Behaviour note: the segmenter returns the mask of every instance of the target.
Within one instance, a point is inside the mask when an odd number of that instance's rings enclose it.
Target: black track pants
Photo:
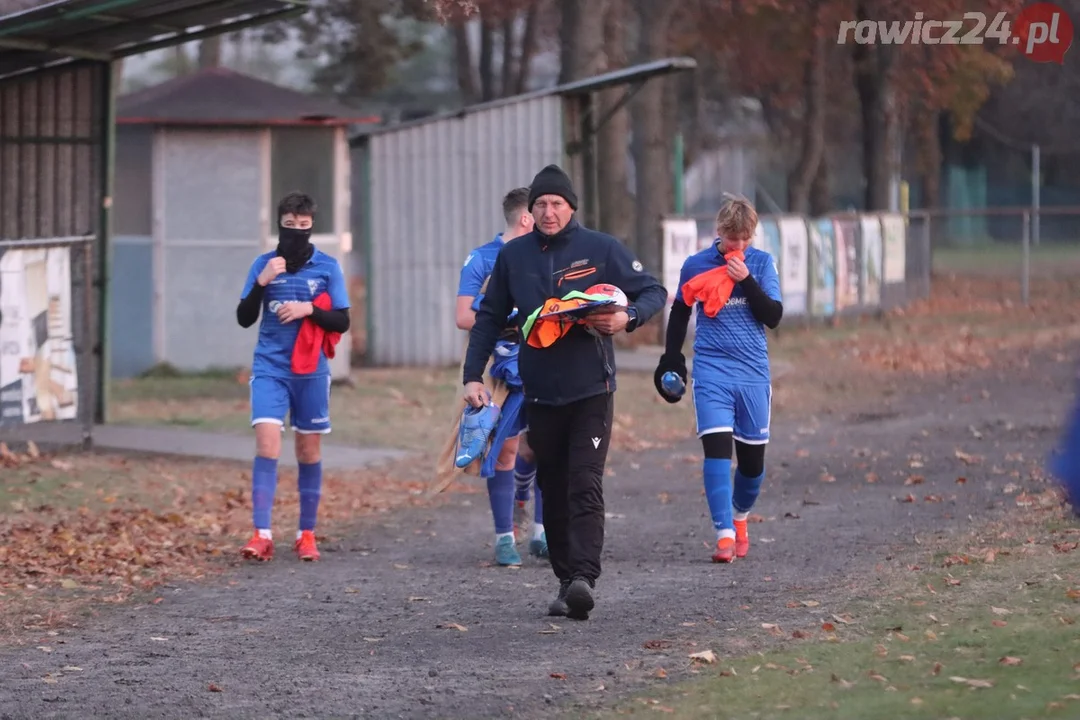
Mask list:
[[[603,481],[613,416],[613,394],[605,393],[562,406],[530,405],[527,411],[529,445],[534,450],[537,467],[537,480],[544,502],[544,524],[552,569],[561,582],[583,577],[594,584],[601,572],[600,558],[604,539],[605,509],[603,495]]]

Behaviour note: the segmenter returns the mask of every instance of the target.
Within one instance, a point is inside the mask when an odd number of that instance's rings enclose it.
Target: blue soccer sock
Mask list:
[[[494,522],[496,535],[513,534],[513,514],[515,485],[514,485],[514,470],[497,470],[493,476],[487,479],[489,499]]]
[[[303,463],[298,463],[298,484],[300,507],[299,531],[314,530],[316,523],[319,503],[321,498],[322,468],[321,461],[309,464]]]
[[[534,462],[525,461],[519,454],[516,459],[514,472],[515,488],[515,497],[518,502],[527,502],[529,498],[531,488],[533,484],[536,474],[536,466]]]
[[[704,483],[707,500],[714,527],[717,532],[718,537],[728,536],[734,538],[731,472],[731,459],[705,458],[704,463]]]
[[[264,530],[268,538],[271,528],[271,515],[277,483],[277,473],[278,461],[274,459],[256,456],[253,463],[252,480],[253,524],[262,536]]]
[[[742,521],[752,508],[757,500],[764,477],[764,470],[760,475],[750,478],[743,475],[740,470],[736,469],[734,478],[733,501],[733,509]]]

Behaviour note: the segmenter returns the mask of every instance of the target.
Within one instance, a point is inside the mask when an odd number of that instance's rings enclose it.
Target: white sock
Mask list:
[[[303,532],[302,530],[298,530],[297,533],[296,538],[298,541],[301,537]]]
[[[750,512],[735,512],[733,517],[735,521],[745,521],[748,519]]]
[[[544,527],[542,523],[534,523],[533,534],[533,539],[540,540],[544,532]]]
[[[717,539],[719,540],[725,538],[735,539],[735,531],[732,529],[723,529],[717,531]]]
[[[505,537],[509,537],[513,542],[514,538],[514,532],[507,533],[495,533],[495,541],[497,545],[501,539]]]
[[[258,529],[257,531],[260,538],[268,539],[272,539],[272,533],[270,529]]]

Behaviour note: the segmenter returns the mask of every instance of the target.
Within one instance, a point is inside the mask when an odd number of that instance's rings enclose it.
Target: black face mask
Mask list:
[[[279,241],[277,249],[277,255],[284,258],[286,262],[286,272],[295,273],[306,264],[313,254],[314,248],[310,243],[311,229],[304,229],[279,227]]]

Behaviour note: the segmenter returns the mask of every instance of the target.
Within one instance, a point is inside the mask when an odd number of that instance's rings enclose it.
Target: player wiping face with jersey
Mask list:
[[[745,198],[728,198],[717,215],[717,241],[684,262],[669,321],[664,352],[654,376],[658,392],[669,402],[679,401],[661,386],[664,372],[675,372],[686,382],[687,372],[682,351],[692,306],[697,305],[692,391],[698,434],[704,449],[703,473],[707,499],[718,541],[713,557],[715,562],[729,562],[748,553],[747,519],[764,479],[764,450],[769,438],[772,393],[766,327],[776,328],[782,316],[779,275],[772,255],[749,245],[757,225],[757,213]],[[732,442],[738,463],[733,488],[731,478]]]

